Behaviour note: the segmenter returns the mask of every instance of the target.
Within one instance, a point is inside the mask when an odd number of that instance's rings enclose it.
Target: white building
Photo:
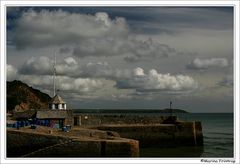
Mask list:
[[[66,110],[67,108],[66,107],[66,103],[59,95],[55,95],[49,103],[49,109],[56,110]]]

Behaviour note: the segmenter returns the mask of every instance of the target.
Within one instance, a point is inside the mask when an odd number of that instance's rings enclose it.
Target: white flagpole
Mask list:
[[[56,66],[55,68],[56,64],[56,50],[54,54],[54,59],[53,72],[53,98],[56,94],[56,91],[55,93],[56,87],[55,83],[56,77]]]

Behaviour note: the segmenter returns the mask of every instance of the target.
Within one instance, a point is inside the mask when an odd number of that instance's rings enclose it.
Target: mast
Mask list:
[[[56,64],[56,50],[54,54],[54,58],[53,71],[53,97],[56,95],[56,91],[55,93],[56,87],[56,83],[55,85],[56,81],[55,83],[56,79],[56,66],[55,68]]]

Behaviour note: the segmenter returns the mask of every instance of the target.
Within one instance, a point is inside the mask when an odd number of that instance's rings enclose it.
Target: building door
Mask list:
[[[59,121],[59,128],[63,128],[64,126],[64,121],[65,120],[61,119]]]

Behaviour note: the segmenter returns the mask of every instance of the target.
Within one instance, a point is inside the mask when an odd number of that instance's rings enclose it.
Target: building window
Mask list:
[[[53,104],[55,105],[55,109],[58,109],[58,104]]]
[[[62,109],[65,109],[65,104],[62,104]]]

